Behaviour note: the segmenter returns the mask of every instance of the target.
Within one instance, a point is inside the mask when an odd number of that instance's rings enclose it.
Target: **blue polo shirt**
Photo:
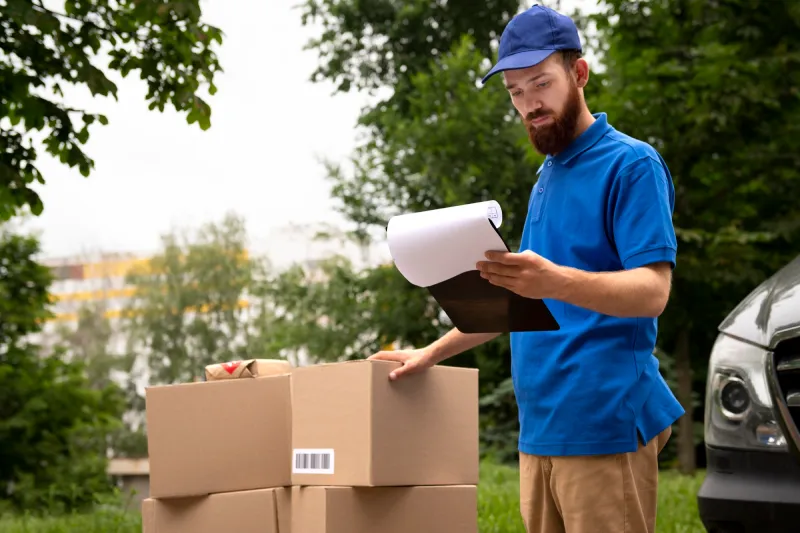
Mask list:
[[[618,318],[550,299],[544,301],[559,323],[561,330],[545,332],[516,332],[511,334],[512,377],[519,410],[520,433],[519,450],[528,454],[551,455],[587,455],[636,451],[639,437],[646,443],[685,413],[659,373],[659,362],[653,354],[657,333],[657,318]],[[563,152],[545,159],[531,193],[520,249],[532,251],[560,265],[596,272],[632,269],[656,262],[667,262],[675,267],[677,244],[672,220],[674,189],[670,172],[657,150],[612,128],[604,113],[599,113],[594,123]]]

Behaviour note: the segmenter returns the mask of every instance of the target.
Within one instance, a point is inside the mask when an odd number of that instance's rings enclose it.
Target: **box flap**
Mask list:
[[[294,526],[295,533],[478,533],[477,487],[468,485],[429,487],[304,487],[292,497]]]
[[[258,490],[224,493],[200,497],[154,500],[151,524],[153,533],[217,533],[227,531],[239,533],[278,533],[274,489],[262,489]]]

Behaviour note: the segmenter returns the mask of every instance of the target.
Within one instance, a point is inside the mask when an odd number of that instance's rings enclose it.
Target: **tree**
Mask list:
[[[183,0],[171,2],[145,2],[130,0],[114,2],[66,0],[60,13],[31,0],[5,0],[0,19],[0,129],[0,220],[7,220],[26,206],[37,216],[44,208],[38,194],[29,186],[35,182],[44,183],[44,177],[36,167],[37,151],[32,140],[33,131],[43,131],[45,150],[70,167],[77,167],[83,176],[89,176],[95,162],[80,148],[90,137],[90,128],[95,122],[107,124],[105,116],[69,106],[52,97],[61,97],[67,84],[86,88],[94,95],[117,97],[117,86],[108,77],[99,63],[105,54],[109,58],[107,69],[126,77],[131,71],[139,71],[141,79],[147,83],[149,108],[163,110],[168,104],[187,115],[188,124],[196,123],[204,130],[210,127],[211,109],[199,92],[205,87],[212,96],[216,91],[214,75],[221,70],[213,49],[214,43],[222,43],[222,31],[201,22],[200,0]],[[13,127],[6,127],[6,118]]]
[[[314,270],[297,265],[277,275],[266,283],[262,292],[265,301],[269,301],[275,315],[271,330],[272,349],[296,360],[307,354],[315,361],[333,361],[362,358],[394,340],[414,336],[429,336],[434,332],[437,312],[424,295],[407,291],[404,280],[396,275],[392,268],[377,268],[358,272],[346,258],[335,256],[320,262]],[[413,331],[421,325],[421,330]]]
[[[57,346],[65,351],[65,355],[72,361],[80,361],[85,366],[87,373],[87,378],[94,388],[102,389],[112,382],[112,371],[120,369],[121,363],[119,355],[110,352],[110,344],[113,333],[113,327],[105,315],[106,307],[102,301],[82,305],[77,312],[77,324],[74,329],[66,325],[56,330]]]
[[[81,363],[67,363],[58,353],[46,358],[29,338],[40,331],[42,322],[48,317],[48,290],[51,279],[49,271],[34,260],[40,248],[37,239],[0,231],[0,364],[0,493],[0,506],[43,511],[59,511],[83,508],[92,504],[96,494],[111,490],[105,471],[107,440],[122,412],[122,399],[119,389],[112,385],[96,389],[90,387]]]
[[[164,3],[124,0],[114,3],[65,1],[60,13],[31,0],[6,0],[0,15],[0,201],[0,222],[8,221],[28,208],[36,216],[43,211],[42,201],[30,185],[46,181],[36,166],[37,148],[33,139],[41,131],[44,150],[88,177],[95,163],[80,147],[90,139],[89,129],[94,123],[107,124],[106,116],[71,107],[59,100],[68,85],[86,88],[94,95],[117,96],[117,87],[105,74],[111,70],[125,77],[136,69],[147,84],[150,109],[164,110],[167,105],[187,114],[187,121],[209,129],[211,110],[199,92],[206,87],[211,95],[216,91],[213,78],[220,68],[212,47],[223,39],[220,30],[200,22],[201,11],[197,0]],[[32,258],[38,253],[38,241],[3,231],[0,237],[0,451],[0,503],[7,502],[19,509],[72,510],[92,505],[95,494],[111,489],[105,471],[107,449],[125,406],[119,388],[108,380],[108,368],[84,364],[100,362],[102,340],[85,336],[86,328],[74,335],[71,355],[63,345],[48,355],[28,339],[39,332],[41,324],[48,316],[49,272]],[[105,55],[109,60],[106,73],[99,63]],[[84,323],[93,318],[93,313],[83,314]]]
[[[490,57],[492,40],[499,37],[500,31],[521,6],[519,0],[501,0],[446,2],[425,2],[421,1],[400,3],[389,0],[306,0],[303,8],[302,23],[321,22],[323,30],[322,34],[308,43],[308,47],[317,51],[322,62],[312,75],[313,81],[328,80],[336,82],[337,90],[346,92],[352,89],[376,90],[391,86],[395,94],[385,101],[402,106],[412,88],[411,77],[421,69],[429,67],[429,60],[447,53],[464,36],[471,36],[481,56]]]
[[[0,355],[7,353],[14,347],[22,343],[26,336],[39,331],[41,322],[52,316],[48,309],[49,297],[48,289],[52,279],[49,270],[35,262],[33,258],[39,250],[39,244],[34,238],[17,235],[6,230],[4,226],[0,224],[0,300]]]
[[[697,409],[696,397],[702,398],[707,357],[721,320],[730,309],[757,284],[792,258],[800,240],[800,208],[788,199],[800,195],[800,138],[797,134],[800,105],[797,95],[800,35],[800,3],[732,0],[712,2],[697,0],[637,1],[607,0],[592,21],[596,23],[607,81],[597,96],[597,110],[608,111],[610,121],[622,131],[655,144],[671,168],[676,188],[675,222],[679,240],[678,261],[670,304],[660,323],[660,346],[674,355],[679,397],[689,413],[678,424],[680,470],[689,473],[695,469],[695,424],[701,424],[703,409]]]
[[[125,355],[114,350],[112,341],[118,332],[106,315],[108,308],[103,300],[82,305],[77,312],[77,323],[75,327],[63,326],[55,330],[54,349],[46,355],[56,355],[71,363],[77,363],[84,371],[88,386],[95,390],[103,390],[111,386],[118,387],[122,381],[121,394],[125,395],[127,410],[122,417],[122,423],[117,425],[110,434],[108,440],[109,453],[115,457],[147,457],[147,437],[140,423],[140,416],[143,406],[136,382],[132,380],[121,380],[130,363]]]
[[[124,312],[124,329],[129,338],[130,371],[139,358],[150,375],[153,383],[172,383],[193,381],[202,377],[205,365],[237,359],[267,356],[253,349],[254,339],[264,339],[264,334],[259,330],[269,323],[269,317],[258,316],[259,307],[252,309],[249,302],[250,293],[264,264],[249,256],[243,219],[229,214],[220,224],[205,224],[194,236],[186,232],[182,235],[177,232],[163,236],[161,252],[151,259],[148,266],[130,273],[127,280],[136,290]]]
[[[447,101],[454,93],[440,93],[422,103],[415,95],[415,78],[437,73],[444,57],[455,48],[467,46],[473,51],[469,59],[490,57],[492,42],[520,7],[519,0],[492,0],[485,2],[422,2],[400,3],[383,0],[358,1],[306,0],[302,22],[319,21],[324,29],[321,35],[307,44],[320,55],[321,65],[312,74],[312,80],[327,80],[335,83],[338,91],[391,89],[389,95],[363,111],[359,121],[365,132],[365,139],[353,156],[354,176],[347,176],[338,165],[328,165],[334,185],[333,196],[342,202],[341,212],[355,224],[357,232],[363,240],[372,228],[382,231],[390,214],[388,210],[406,209],[411,205],[431,205],[449,202],[450,198],[432,197],[422,179],[416,189],[404,175],[399,188],[382,179],[388,173],[403,169],[392,160],[390,150],[404,154],[417,147],[397,145],[390,149],[383,146],[392,135],[386,128],[403,128],[403,119],[412,123],[416,112],[432,111],[434,106],[456,115],[465,112]],[[486,139],[468,139],[469,131],[463,131],[458,141],[469,143],[491,142],[492,129],[485,127]],[[466,88],[473,95],[475,87],[444,75],[436,81],[459,84],[458,89]],[[479,59],[471,67],[470,78],[476,81],[482,69]],[[454,174],[462,172],[462,179],[469,179],[469,169],[462,165]],[[423,124],[416,123],[411,134],[418,135]],[[487,110],[478,114],[482,118],[492,113]],[[475,105],[470,111],[481,111],[480,105]],[[475,196],[481,195],[480,189],[475,187]],[[492,115],[493,124],[497,124],[497,115]],[[503,159],[494,153],[492,160]],[[456,162],[455,158],[444,158],[449,162]],[[421,83],[437,83],[430,79]],[[469,45],[461,41],[469,38]]]

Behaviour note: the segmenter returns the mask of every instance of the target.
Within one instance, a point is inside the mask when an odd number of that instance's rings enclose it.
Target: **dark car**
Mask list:
[[[758,287],[734,309],[721,325],[710,359],[706,393],[705,438],[707,461],[707,476],[697,496],[702,523],[710,533],[743,533],[800,532],[800,371],[800,256]]]

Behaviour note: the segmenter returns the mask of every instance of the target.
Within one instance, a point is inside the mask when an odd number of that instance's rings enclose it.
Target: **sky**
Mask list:
[[[39,234],[45,259],[99,253],[131,253],[146,256],[158,251],[161,235],[176,229],[194,228],[207,222],[218,221],[229,211],[245,217],[253,251],[266,254],[279,266],[332,251],[335,245],[324,248],[308,243],[306,225],[321,223],[342,224],[342,218],[335,212],[321,158],[344,163],[357,144],[355,123],[362,106],[370,102],[365,94],[333,94],[333,85],[308,81],[318,62],[315,52],[302,50],[308,39],[317,35],[318,28],[301,26],[300,11],[293,7],[302,0],[203,0],[204,20],[222,29],[226,38],[217,53],[224,71],[215,81],[219,91],[207,100],[212,108],[212,127],[205,132],[168,107],[163,113],[147,110],[146,85],[134,74],[125,79],[111,75],[118,87],[118,100],[93,97],[85,90],[67,92],[66,104],[106,114],[110,124],[95,127],[85,149],[97,166],[88,179],[40,151],[39,165],[47,184],[37,187],[45,206],[43,214],[30,220],[25,226]],[[569,10],[575,5],[595,3],[591,0],[562,0],[562,7]]]

